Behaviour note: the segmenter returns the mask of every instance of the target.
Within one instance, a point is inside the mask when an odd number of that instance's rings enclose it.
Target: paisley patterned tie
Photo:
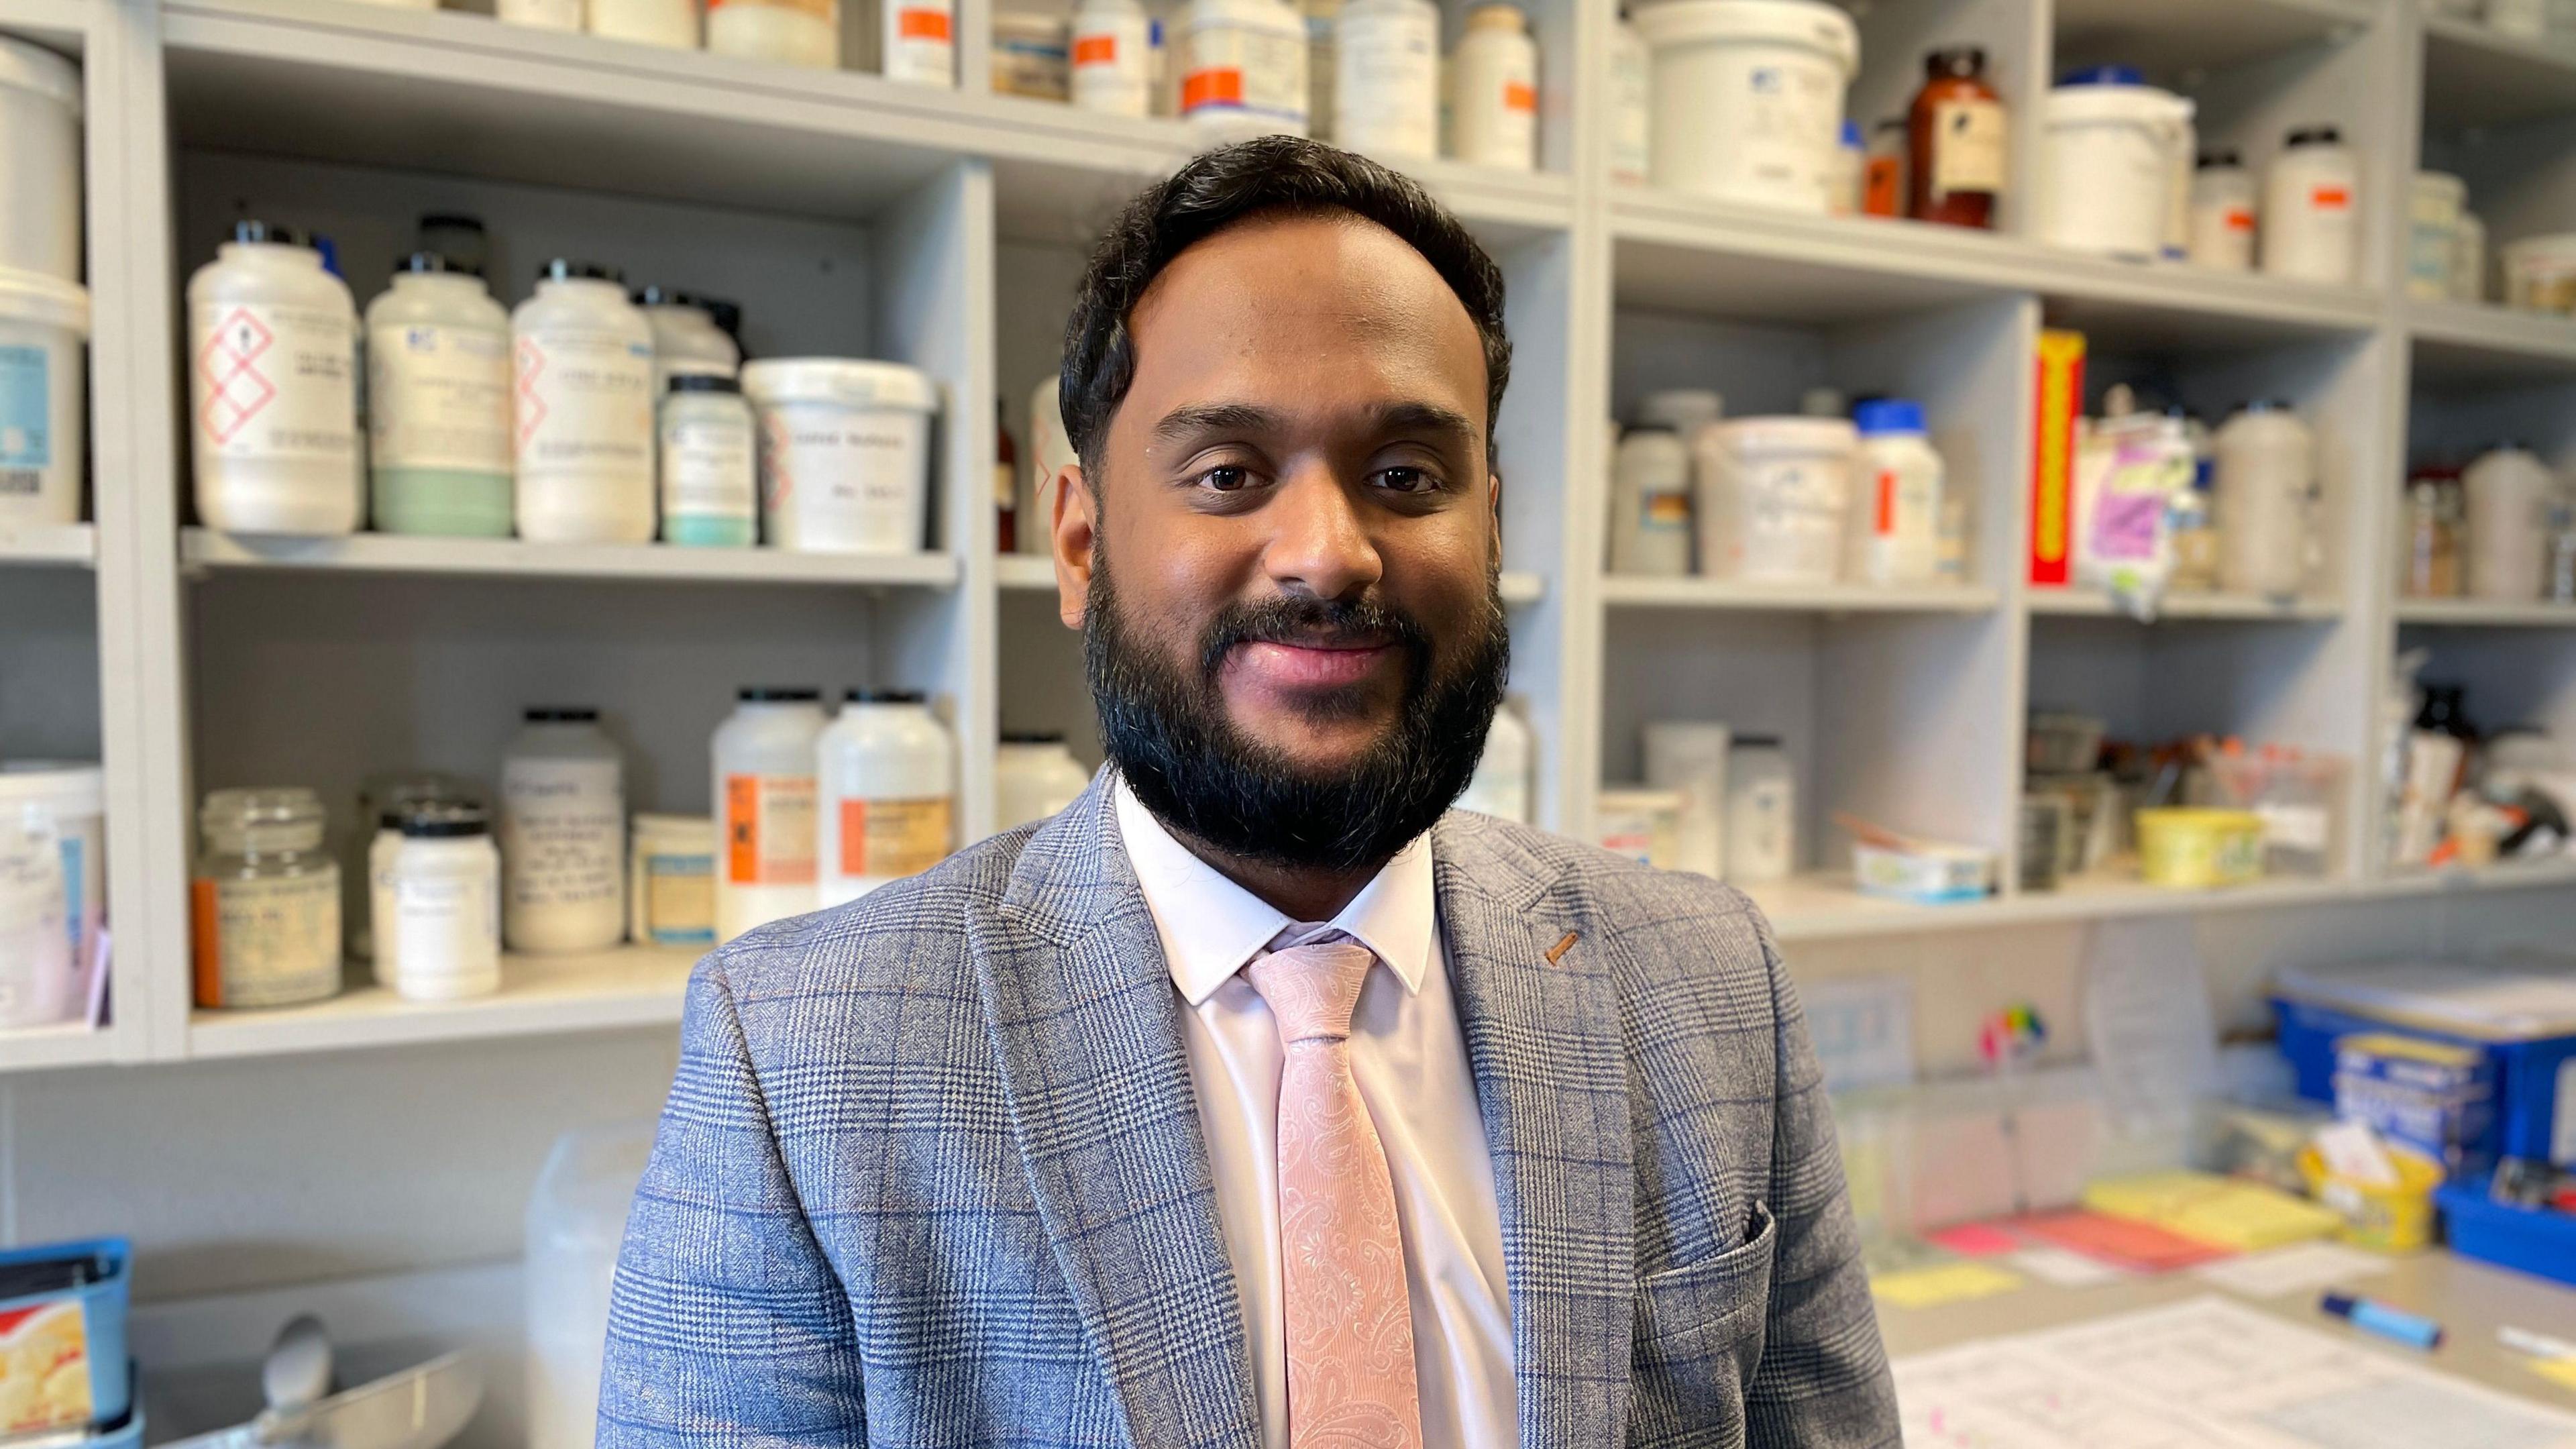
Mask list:
[[[1297,924],[1282,931],[1273,944],[1294,942],[1251,961],[1243,972],[1274,1015],[1285,1051],[1277,1123],[1279,1214],[1284,1275],[1290,1446],[1294,1449],[1416,1449],[1422,1440],[1406,1271],[1390,1173],[1383,1145],[1353,1077],[1349,1039],[1354,1011],[1375,955],[1332,928]]]

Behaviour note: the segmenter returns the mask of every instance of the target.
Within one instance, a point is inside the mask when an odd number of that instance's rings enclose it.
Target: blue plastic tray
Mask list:
[[[2452,1251],[2468,1257],[2576,1286],[2576,1215],[2549,1209],[2525,1208],[2495,1203],[2488,1198],[2488,1179],[2482,1177],[2444,1186],[2435,1193]]]
[[[2480,1048],[2488,1054],[2497,1092],[2488,1128],[2469,1147],[2470,1157],[2491,1162],[2498,1154],[2550,1162],[2564,1132],[2555,1122],[2560,1074],[2576,1061],[2576,1036],[2513,1042],[2496,1042],[2380,1020],[2326,1006],[2274,997],[2280,1048],[2294,1070],[2299,1097],[2331,1106],[2336,1041],[2341,1036],[2363,1032],[2389,1032]]]
[[[130,1246],[125,1239],[103,1239],[46,1245],[0,1252],[0,1266],[53,1257],[84,1254],[105,1258],[112,1264],[109,1276],[67,1296],[82,1302],[86,1317],[94,1424],[116,1424],[127,1419],[132,1403],[133,1379],[126,1348],[126,1324],[130,1275]],[[33,1295],[0,1301],[0,1313],[53,1301],[60,1295]]]

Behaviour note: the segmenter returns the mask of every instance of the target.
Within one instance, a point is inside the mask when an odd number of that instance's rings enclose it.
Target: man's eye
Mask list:
[[[1249,470],[1241,466],[1227,465],[1208,469],[1201,473],[1195,481],[1199,485],[1218,492],[1232,492],[1250,486],[1253,480]]]
[[[1399,494],[1425,494],[1438,491],[1440,482],[1436,475],[1423,468],[1406,466],[1381,469],[1374,477],[1378,486]]]

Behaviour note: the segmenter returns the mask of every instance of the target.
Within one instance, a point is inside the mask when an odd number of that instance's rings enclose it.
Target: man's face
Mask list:
[[[1120,744],[1122,724],[1159,737],[1175,794],[1301,792],[1326,812],[1343,806],[1312,795],[1443,787],[1442,808],[1471,770],[1499,689],[1504,644],[1493,586],[1498,562],[1497,487],[1486,452],[1486,374],[1480,337],[1462,304],[1424,258],[1386,230],[1348,217],[1253,219],[1188,248],[1154,281],[1130,319],[1136,374],[1101,447],[1104,477],[1060,490],[1054,523],[1063,617],[1088,633],[1110,752],[1157,813],[1173,815]],[[1295,814],[1280,798],[1237,798],[1233,814]],[[1200,822],[1184,798],[1177,824],[1198,831]],[[1364,843],[1351,837],[1325,855],[1349,855]]]

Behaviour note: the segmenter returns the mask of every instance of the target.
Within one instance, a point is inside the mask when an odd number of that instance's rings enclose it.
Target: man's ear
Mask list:
[[[1038,488],[1037,506],[1049,515],[1054,566],[1059,592],[1059,612],[1062,623],[1069,629],[1082,630],[1097,540],[1095,517],[1096,499],[1079,463],[1068,463]]]

